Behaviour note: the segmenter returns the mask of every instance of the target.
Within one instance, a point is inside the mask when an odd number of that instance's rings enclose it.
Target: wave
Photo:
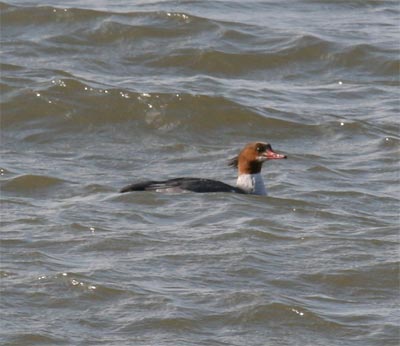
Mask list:
[[[357,292],[363,291],[367,287],[374,288],[378,294],[378,292],[386,292],[391,288],[397,289],[398,285],[399,263],[395,262],[387,262],[389,263],[374,264],[367,266],[359,267],[355,269],[346,269],[331,273],[326,273],[322,272],[313,274],[302,274],[301,276],[303,279],[315,284],[328,286],[332,289],[339,289],[345,287],[348,291],[349,295],[357,295]]]
[[[61,179],[49,176],[42,175],[24,174],[11,178],[4,182],[2,188],[7,191],[12,191],[15,193],[24,193],[35,191],[45,190],[65,183],[65,181]]]
[[[168,130],[178,128],[195,130],[200,128],[204,131],[225,127],[228,123],[230,128],[239,128],[245,126],[250,128],[269,127],[277,129],[290,127],[294,124],[299,128],[305,128],[312,126],[293,120],[279,119],[283,113],[271,108],[268,111],[270,115],[259,113],[241,104],[220,96],[196,95],[180,93],[141,93],[125,91],[118,89],[93,88],[87,84],[71,79],[64,78],[51,82],[49,87],[34,91],[29,90],[16,96],[11,100],[3,104],[4,114],[2,124],[4,128],[17,126],[35,120],[43,120],[42,128],[57,127],[65,131],[68,127],[109,124],[115,124],[121,122],[131,122],[141,126]],[[30,131],[20,134],[23,139],[28,139],[36,133]],[[29,103],[29,110],[25,105]],[[275,111],[276,118],[272,117]]]
[[[296,63],[300,63],[304,62],[311,63],[316,60],[320,60],[322,56],[330,50],[331,43],[314,36],[308,35],[301,35],[293,39],[288,35],[287,43],[281,45],[278,49],[274,47],[267,52],[263,44],[259,49],[255,48],[247,49],[241,44],[241,49],[236,48],[232,49],[229,45],[216,48],[200,49],[196,47],[192,47],[183,49],[176,49],[168,54],[153,57],[147,64],[152,67],[167,68],[175,67],[184,68],[209,74],[214,74],[235,76],[242,74],[248,74],[255,70],[266,70],[280,68]]]
[[[373,70],[378,74],[392,76],[397,73],[400,65],[396,50],[383,42],[349,45],[321,36],[280,31],[242,23],[235,23],[195,16],[188,13],[160,11],[141,11],[124,13],[100,11],[77,8],[62,9],[48,6],[30,7],[6,5],[2,17],[3,28],[14,28],[13,35],[17,35],[29,28],[30,32],[35,32],[25,44],[31,43],[31,50],[40,55],[63,55],[84,54],[88,47],[101,50],[108,49],[117,49],[125,62],[131,64],[137,64],[151,68],[185,70],[189,72],[234,76],[243,75],[249,76],[258,71],[265,72],[284,68],[301,73],[321,73],[329,69],[356,69],[360,71]],[[205,40],[211,43],[205,46]]]

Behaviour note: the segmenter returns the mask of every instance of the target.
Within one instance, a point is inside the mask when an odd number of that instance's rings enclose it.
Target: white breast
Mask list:
[[[237,182],[236,186],[244,190],[249,193],[259,195],[267,195],[267,193],[262,177],[260,173],[256,173],[258,174],[242,174],[238,176]]]

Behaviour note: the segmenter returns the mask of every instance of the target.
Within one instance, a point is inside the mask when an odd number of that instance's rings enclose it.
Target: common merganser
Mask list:
[[[276,153],[272,148],[270,144],[263,142],[253,142],[247,144],[236,157],[232,158],[227,164],[238,169],[238,175],[236,187],[229,185],[219,181],[201,178],[178,178],[161,181],[145,181],[128,185],[120,190],[121,193],[133,191],[179,192],[183,192],[188,191],[200,193],[213,192],[229,192],[245,194],[268,195],[261,175],[262,165],[265,161],[275,159],[287,159],[286,155]]]

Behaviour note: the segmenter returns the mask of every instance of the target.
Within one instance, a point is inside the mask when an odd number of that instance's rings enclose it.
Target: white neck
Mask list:
[[[238,177],[236,185],[240,188],[251,194],[260,195],[267,195],[267,193],[262,177],[260,173],[256,173],[258,174],[240,174]]]

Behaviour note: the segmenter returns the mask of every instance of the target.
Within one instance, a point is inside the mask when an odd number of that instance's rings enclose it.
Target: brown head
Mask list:
[[[229,161],[229,165],[233,167],[238,168],[238,174],[256,174],[260,172],[262,167],[263,162],[273,159],[285,159],[288,157],[282,154],[276,153],[272,148],[270,144],[263,142],[251,142],[246,145],[239,154],[239,155],[233,158]]]

